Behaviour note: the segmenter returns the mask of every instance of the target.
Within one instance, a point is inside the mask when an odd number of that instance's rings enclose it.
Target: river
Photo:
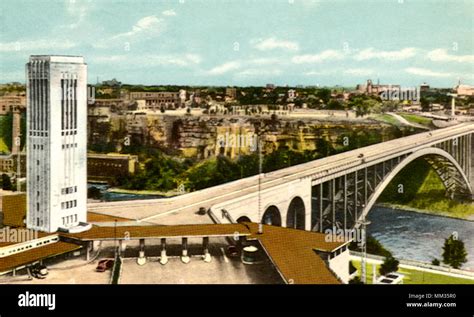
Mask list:
[[[442,260],[442,249],[445,238],[449,237],[453,232],[457,232],[459,238],[464,242],[466,250],[468,253],[467,261],[461,269],[474,270],[474,222],[465,220],[450,218],[427,214],[418,213],[409,211],[376,206],[369,213],[368,218],[371,222],[366,231],[374,237],[397,258],[401,259],[416,260],[426,262],[430,262],[435,258]]]
[[[131,194],[125,193],[108,192],[107,189],[110,187],[106,184],[88,183],[88,188],[95,187],[99,189],[101,193],[101,200],[104,201],[115,201],[136,200],[147,199],[164,198],[164,196],[154,195]]]

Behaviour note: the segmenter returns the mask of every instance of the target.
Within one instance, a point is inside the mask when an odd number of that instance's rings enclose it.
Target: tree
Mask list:
[[[13,188],[10,177],[6,174],[2,174],[2,189],[5,190],[12,190]]]
[[[396,272],[398,269],[398,267],[399,261],[394,258],[394,257],[390,255],[391,256],[387,256],[384,261],[379,270],[379,273],[382,275],[386,275],[392,272]]]
[[[344,109],[344,105],[342,103],[335,99],[331,99],[327,104],[327,109],[336,110],[342,110]]]
[[[349,284],[364,284],[361,280],[359,276],[357,276],[355,277],[349,281]]]
[[[88,198],[94,199],[98,200],[102,198],[102,194],[99,188],[94,186],[93,186],[89,188],[87,194]]]
[[[420,102],[422,109],[422,111],[427,112],[431,110],[430,107],[431,109],[430,105],[430,101],[427,99],[423,97],[420,98]]]
[[[442,255],[444,263],[449,265],[457,269],[461,267],[463,263],[467,262],[467,253],[465,249],[464,242],[458,239],[455,235],[451,235],[450,237],[446,239],[443,248],[443,253]]]
[[[322,100],[324,104],[327,104],[329,102],[331,95],[331,90],[326,88],[321,88],[323,89],[319,89],[316,93],[316,96],[321,100]]]

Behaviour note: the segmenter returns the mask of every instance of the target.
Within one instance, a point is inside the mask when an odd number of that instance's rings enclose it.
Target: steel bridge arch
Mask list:
[[[374,192],[370,197],[367,202],[367,204],[364,208],[362,213],[360,214],[359,219],[364,219],[367,215],[377,200],[384,190],[397,174],[410,163],[419,158],[430,155],[435,155],[440,156],[446,160],[454,166],[457,172],[461,177],[466,188],[472,196],[473,192],[470,182],[468,178],[459,164],[453,156],[449,153],[442,149],[433,147],[428,147],[414,152],[406,157],[390,171],[380,184],[377,185]],[[360,226],[360,224],[356,222],[355,227],[356,228]]]

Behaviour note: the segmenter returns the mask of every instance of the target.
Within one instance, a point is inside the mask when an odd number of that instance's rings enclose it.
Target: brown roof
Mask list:
[[[251,229],[253,238],[258,238],[279,271],[288,283],[301,284],[340,284],[340,282],[330,270],[323,260],[314,250],[332,251],[348,242],[326,242],[324,234],[320,233],[274,226],[269,226],[263,225],[263,234],[257,234],[258,224],[251,223],[249,225]]]
[[[3,220],[3,224],[7,226],[24,226],[24,219],[26,216],[26,194],[21,193],[19,194],[10,195],[6,196],[3,196],[3,213],[4,215]]]
[[[57,242],[55,243],[35,248],[15,254],[6,257],[0,258],[0,272],[5,272],[17,267],[35,262],[39,260],[69,252],[77,249],[81,248],[81,246],[74,244],[63,242]]]
[[[200,224],[198,225],[184,225],[162,226],[158,225],[134,226],[104,226],[102,227],[94,226],[89,230],[84,232],[71,234],[65,233],[59,233],[63,236],[83,240],[104,240],[123,239],[156,238],[179,237],[204,237],[221,236],[250,235],[250,231],[244,224]]]
[[[11,242],[9,241],[0,242],[0,247],[3,247],[19,243],[21,243],[29,241],[35,239],[36,237],[32,236],[36,233],[37,234],[37,238],[42,238],[48,236],[56,234],[54,233],[47,233],[40,231],[35,231],[22,227],[13,227],[15,228],[9,227],[5,227],[0,229],[0,230],[4,230],[4,234],[7,235],[12,233],[9,232],[16,230],[20,230],[25,233],[29,230],[28,234],[24,236],[26,239],[22,240],[23,237],[21,233],[17,233],[16,240]],[[12,237],[10,236],[5,236],[4,239],[8,240]],[[29,239],[29,238],[33,238],[34,239]]]

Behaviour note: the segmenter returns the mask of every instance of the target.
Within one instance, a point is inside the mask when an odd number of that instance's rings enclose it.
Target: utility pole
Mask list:
[[[21,168],[20,163],[21,165],[21,155],[20,157],[21,151],[21,140],[20,135],[15,138],[15,146],[17,146],[17,165],[16,182],[17,192],[20,192],[21,190],[20,180]]]
[[[452,97],[451,102],[451,117],[454,118],[455,116],[455,99],[458,95],[455,93],[448,93],[447,96],[451,96]]]

